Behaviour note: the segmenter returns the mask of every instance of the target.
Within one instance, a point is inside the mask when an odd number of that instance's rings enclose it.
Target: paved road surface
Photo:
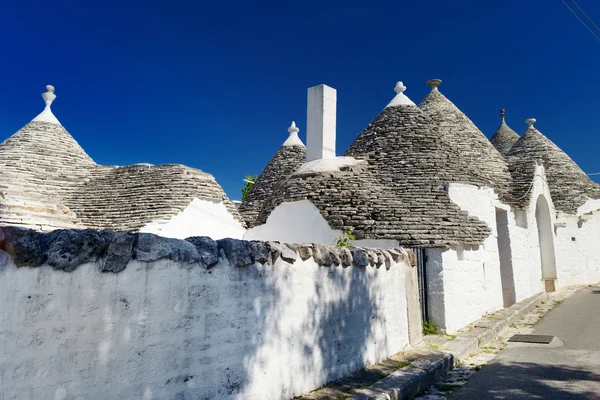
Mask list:
[[[582,288],[553,309],[536,325],[534,334],[553,335],[559,337],[549,345],[511,343],[498,356],[479,372],[472,376],[468,382],[448,398],[452,400],[469,399],[513,399],[600,400],[600,286]]]

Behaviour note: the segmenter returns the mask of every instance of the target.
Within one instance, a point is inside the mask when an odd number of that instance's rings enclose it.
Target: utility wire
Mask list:
[[[585,23],[575,12],[574,10],[569,7],[569,5],[564,1],[566,0],[561,0],[562,2],[569,10],[579,21],[600,43],[600,37],[587,25]]]
[[[600,29],[593,21],[581,8],[575,1],[576,0],[571,0],[571,1],[580,12],[593,26],[599,33],[600,31]]]
[[[600,172],[595,172],[597,173],[591,173],[588,174],[586,175],[591,176],[600,175]]]

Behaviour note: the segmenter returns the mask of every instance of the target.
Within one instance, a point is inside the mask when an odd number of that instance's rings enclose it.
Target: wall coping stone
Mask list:
[[[208,269],[216,265],[220,259],[228,261],[230,265],[240,268],[248,267],[256,263],[273,265],[278,259],[291,264],[299,259],[305,261],[311,258],[320,266],[327,267],[335,266],[364,268],[370,266],[379,268],[384,264],[388,270],[394,262],[403,261],[410,265],[415,258],[413,251],[399,247],[395,249],[381,249],[353,247],[337,247],[314,243],[298,244],[288,244],[275,241],[250,241],[228,238],[215,241],[208,237],[192,237],[182,240],[162,237],[151,233],[130,233],[85,229],[61,229],[48,232],[44,232],[13,226],[0,227],[0,248],[10,256],[17,267],[39,267],[45,263],[54,269],[69,272],[74,271],[79,265],[91,262],[98,262],[101,271],[117,273],[124,270],[131,260],[150,262],[162,259],[188,264],[193,263],[201,265]]]

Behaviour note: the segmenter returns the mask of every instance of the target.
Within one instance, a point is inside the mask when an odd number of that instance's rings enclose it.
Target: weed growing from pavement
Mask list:
[[[425,320],[423,324],[423,334],[426,335],[433,335],[438,334],[439,330],[439,328],[432,322],[428,320]]]

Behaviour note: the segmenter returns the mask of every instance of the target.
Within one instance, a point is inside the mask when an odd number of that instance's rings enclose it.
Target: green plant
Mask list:
[[[440,347],[439,345],[431,344],[432,343],[426,345],[430,348],[430,349],[435,350],[439,349]]]
[[[353,240],[355,240],[355,238],[351,230],[346,232],[344,232],[342,236],[336,238],[335,241],[335,246],[339,248],[344,247],[353,246]]]
[[[401,363],[397,363],[392,366],[396,369],[401,369],[411,364],[410,362],[405,362]]]
[[[244,181],[245,183],[241,190],[242,197],[241,200],[244,201],[247,195],[251,190],[259,177],[256,175],[246,175]]]
[[[439,332],[439,328],[432,322],[428,320],[427,320],[423,322],[423,334],[426,335],[434,335],[438,333]]]

